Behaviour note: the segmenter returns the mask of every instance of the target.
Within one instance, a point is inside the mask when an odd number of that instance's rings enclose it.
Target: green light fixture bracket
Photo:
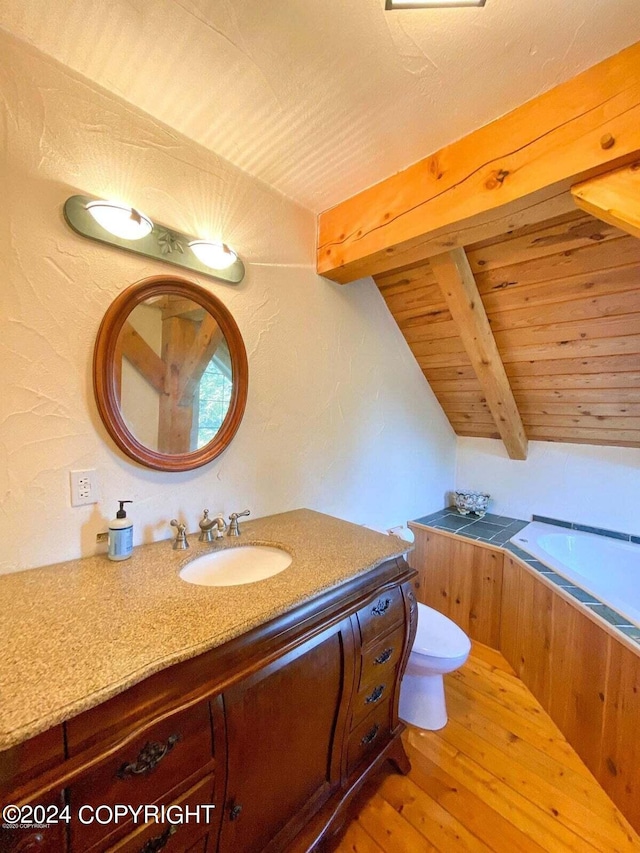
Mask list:
[[[245,268],[241,259],[223,243],[211,245],[219,249],[215,256],[228,258],[229,262],[226,266],[218,268],[207,265],[199,259],[190,244],[199,244],[203,242],[197,237],[191,236],[159,223],[153,222],[133,208],[129,209],[109,202],[104,202],[105,206],[111,205],[121,211],[126,210],[134,225],[141,221],[152,224],[150,232],[146,227],[142,232],[143,236],[136,239],[130,239],[114,234],[98,222],[87,206],[100,200],[89,196],[75,195],[68,198],[64,205],[64,218],[72,230],[84,237],[160,261],[174,265],[228,284],[238,284],[244,279]]]

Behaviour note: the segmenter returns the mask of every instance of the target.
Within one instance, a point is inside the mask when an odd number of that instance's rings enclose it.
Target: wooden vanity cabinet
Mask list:
[[[28,850],[62,853],[156,853],[162,849],[172,853],[248,853],[316,850],[341,826],[348,803],[369,774],[388,758],[404,773],[409,765],[399,737],[404,727],[397,717],[399,685],[417,624],[413,571],[398,557],[211,651],[164,670],[46,734],[48,743],[64,744],[64,755],[49,754],[42,773],[14,759],[31,753],[26,744],[0,754],[0,804],[21,803],[55,797],[71,808],[72,823],[43,829],[29,848],[25,833],[0,828],[0,853]],[[209,822],[173,825],[156,821],[82,824],[77,818],[79,807],[117,804],[158,806],[212,804]]]

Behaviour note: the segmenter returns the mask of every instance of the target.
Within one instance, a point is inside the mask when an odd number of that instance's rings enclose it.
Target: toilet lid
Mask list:
[[[441,613],[423,604],[418,604],[418,626],[413,648],[416,653],[442,658],[456,658],[468,653],[471,647],[471,643],[467,635],[452,621]]]

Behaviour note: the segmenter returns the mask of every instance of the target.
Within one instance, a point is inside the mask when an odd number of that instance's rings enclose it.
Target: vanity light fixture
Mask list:
[[[386,0],[385,7],[386,10],[398,10],[417,9],[440,8],[473,7],[481,7],[485,5],[486,0]]]
[[[84,237],[186,269],[231,284],[237,284],[243,280],[245,273],[244,263],[226,243],[204,240],[153,221],[137,209],[115,201],[98,199],[76,194],[67,199],[64,206],[64,217],[69,226],[77,233]]]
[[[226,269],[237,260],[237,254],[224,243],[201,240],[194,240],[188,243],[190,248],[201,262],[212,269]]]
[[[114,236],[129,240],[137,240],[147,236],[153,229],[153,223],[146,215],[136,209],[114,201],[104,200],[96,200],[86,203],[86,209],[96,221],[101,226]]]

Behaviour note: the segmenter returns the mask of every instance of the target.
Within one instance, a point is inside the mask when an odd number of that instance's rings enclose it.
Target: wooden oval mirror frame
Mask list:
[[[132,459],[147,467],[163,471],[186,471],[205,465],[224,451],[236,433],[245,410],[248,388],[248,365],[246,351],[238,326],[229,311],[218,298],[203,288],[182,278],[162,275],[145,279],[132,285],[118,295],[106,311],[98,332],[94,352],[93,377],[95,398],[101,418],[109,434],[119,448]],[[119,335],[133,309],[146,300],[162,296],[174,296],[194,301],[214,318],[226,340],[232,368],[232,389],[228,410],[218,431],[210,441],[202,447],[190,452],[170,454],[157,451],[142,444],[129,429],[122,414],[116,361]]]

